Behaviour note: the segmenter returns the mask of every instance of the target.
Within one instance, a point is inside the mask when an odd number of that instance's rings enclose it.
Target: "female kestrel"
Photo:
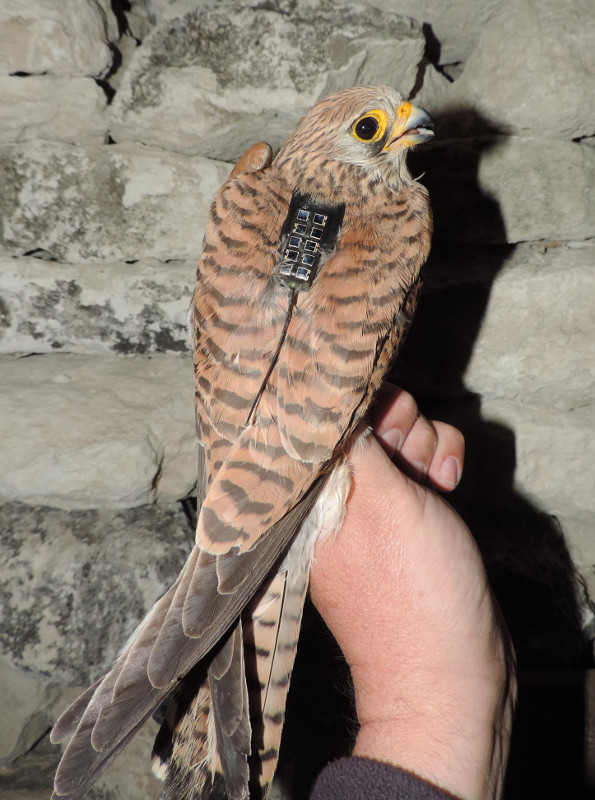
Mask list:
[[[351,483],[345,456],[366,433],[365,414],[405,335],[420,288],[420,271],[430,248],[431,217],[426,189],[410,177],[404,158],[409,147],[430,140],[434,130],[429,116],[389,87],[358,87],[326,97],[305,116],[272,162],[269,145],[256,145],[242,158],[212,204],[191,310],[199,449],[199,512],[195,545],[177,581],[144,618],[111,671],[88,690],[61,716],[52,733],[53,742],[72,737],[56,774],[54,798],[80,799],[153,711],[168,697],[170,706],[155,746],[156,773],[165,778],[164,799],[231,798],[266,797],[276,764],[287,693],[315,540],[340,528]]]

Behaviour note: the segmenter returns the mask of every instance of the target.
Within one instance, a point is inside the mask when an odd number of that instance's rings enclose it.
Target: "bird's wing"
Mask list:
[[[281,229],[291,200],[291,189],[267,170],[236,174],[219,192],[212,207],[199,268],[192,315],[195,332],[194,364],[197,389],[197,421],[203,448],[205,495],[197,524],[197,543],[174,586],[153,607],[105,678],[63,714],[52,735],[55,742],[72,735],[56,775],[55,796],[79,800],[183,675],[187,674],[228,632],[230,637],[211,669],[210,691],[238,672],[237,629],[230,633],[242,611],[283,554],[315,502],[331,463],[366,409],[399,340],[392,329],[425,253],[411,243],[413,254],[407,261],[405,243],[394,257],[395,243],[370,239],[370,230],[347,213],[337,252],[330,257],[308,293],[299,293],[287,340],[249,426],[248,416],[277,346],[287,315],[288,291],[272,278]],[[232,726],[222,713],[217,734],[240,731],[238,753],[244,749],[244,726]],[[233,696],[241,698],[244,684],[240,681]]]
[[[248,758],[252,749],[252,729],[250,723],[248,692],[246,676],[242,622],[240,618],[207,669],[217,748],[218,760],[229,798],[241,798],[246,797],[249,780]]]
[[[235,621],[263,579],[270,571],[315,501],[320,486],[316,483],[299,503],[271,530],[271,541],[265,540],[247,553],[234,555],[246,579],[232,594],[221,594],[217,588],[217,557],[204,555],[195,547],[177,581],[144,619],[112,670],[94,687],[65,711],[52,732],[52,741],[58,742],[72,736],[62,758],[55,780],[55,796],[78,800],[82,797],[174,687],[175,683],[209,652]],[[182,608],[191,585],[195,593],[193,601],[200,617],[192,637],[185,634],[182,627]]]
[[[99,683],[66,710],[54,728],[52,740],[58,742],[71,736],[55,778],[55,797],[81,798],[170,691],[176,682],[210,651],[231,626],[284,551],[314,503],[322,482],[308,469],[307,480],[301,479],[299,499],[287,504],[249,548],[239,549],[234,538],[219,545],[216,553],[209,553],[198,545],[193,549],[177,581],[143,620],[113,668]],[[283,308],[256,314],[244,296],[260,292],[273,263],[277,245],[275,238],[284,218],[289,198],[276,191],[272,198],[262,200],[252,173],[235,177],[223,187],[214,203],[202,260],[203,279],[199,278],[199,313],[195,297],[197,390],[202,394],[196,408],[205,459],[205,477],[211,497],[222,454],[233,471],[234,454],[247,445],[242,433],[253,396],[249,391],[268,366],[266,332],[270,340],[269,350],[275,347],[275,320],[282,326]],[[264,449],[266,458],[275,459],[275,447],[267,434],[251,438],[251,455]],[[216,283],[226,269],[230,283],[220,296]],[[246,240],[238,247],[229,230]],[[245,391],[244,407],[236,400]],[[228,260],[220,271],[215,262]],[[261,352],[253,354],[252,339]],[[235,266],[242,274],[229,275]],[[224,492],[220,502],[230,499]],[[228,325],[225,314],[232,311]],[[258,222],[259,210],[265,216]],[[223,337],[223,349],[217,343]]]
[[[209,486],[197,525],[197,544],[206,551],[217,555],[235,547],[245,553],[296,503],[322,469],[326,469],[366,411],[404,332],[398,318],[427,253],[395,217],[391,195],[381,197],[363,212],[356,206],[347,207],[335,251],[328,255],[308,293],[299,291],[282,348],[261,397],[259,393],[288,314],[289,291],[272,277],[281,225],[285,218],[291,197],[289,188],[269,177],[265,190],[259,191],[260,173],[254,173],[219,197],[214,209],[217,231],[207,235],[199,291],[195,299],[195,318],[205,345],[197,347],[196,368],[201,392],[197,414],[204,423],[204,435],[210,438],[211,465]],[[260,396],[254,414],[249,414],[254,400]]]
[[[335,252],[330,255],[309,293],[299,295],[279,357],[249,425],[243,429],[218,467],[205,499],[197,527],[197,542],[213,555],[232,544],[232,552],[248,552],[268,539],[271,525],[297,503],[312,481],[338,457],[364,414],[404,336],[417,289],[419,268],[426,255],[423,248],[416,248],[406,227],[401,238],[388,229],[384,245],[374,240],[370,222],[354,221],[346,214],[344,229]],[[260,605],[249,614],[248,631],[259,653],[254,664],[258,677],[262,729],[256,730],[258,780],[264,797],[274,772],[283,718],[282,711],[293,661],[307,577],[307,569],[292,575],[277,573],[267,589],[275,599],[267,613]],[[250,358],[261,365],[253,374],[229,377],[225,398],[243,413],[257,394],[266,362],[250,337],[257,301],[249,309],[236,302],[233,307],[251,349],[236,361],[232,358],[241,344],[229,347],[229,339],[220,339],[220,351],[233,356],[222,368],[231,373]],[[203,395],[201,417],[209,416],[220,442],[235,420],[228,410],[213,413],[213,400],[222,383]],[[241,570],[229,565],[227,555],[219,556],[219,588],[232,591],[243,578]],[[242,763],[240,749],[227,748],[236,760],[225,781],[230,797],[235,797],[233,784]],[[243,686],[236,684],[236,707],[243,703]],[[240,243],[240,231],[235,230],[233,240]],[[274,321],[277,338],[280,317]],[[192,626],[190,612],[184,625]]]
[[[291,189],[284,182],[265,172],[255,172],[233,179],[216,198],[206,236],[194,302],[194,323],[198,332],[194,363],[197,380],[197,414],[207,457],[208,488],[197,524],[197,545],[207,552],[223,556],[235,548],[246,553],[298,502],[320,473],[323,461],[315,464],[294,457],[285,448],[278,431],[276,404],[260,404],[258,416],[246,424],[279,342],[288,311],[289,290],[272,277],[281,233],[291,199]],[[229,591],[242,576],[233,576],[226,557],[222,561],[221,577]],[[264,394],[274,394],[278,371],[273,369]],[[192,630],[191,606],[184,611],[184,625]]]

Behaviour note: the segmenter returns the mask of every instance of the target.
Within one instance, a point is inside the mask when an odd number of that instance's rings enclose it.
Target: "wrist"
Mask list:
[[[356,671],[354,680],[360,728],[352,754],[385,762],[411,772],[464,800],[491,800],[499,796],[506,762],[511,720],[513,690],[502,692],[508,676],[500,669],[484,676],[453,675],[416,676],[407,680],[389,678],[385,681],[379,676],[366,682]]]
[[[404,725],[394,720],[381,720],[364,724],[360,727],[352,755],[384,762],[408,771],[464,800],[483,800],[489,796],[485,791],[486,778],[467,741],[454,741],[452,732],[434,729],[429,736],[426,721],[419,721],[418,726]]]

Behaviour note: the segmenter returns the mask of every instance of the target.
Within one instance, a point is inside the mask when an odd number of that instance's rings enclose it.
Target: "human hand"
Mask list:
[[[515,690],[513,654],[508,635],[492,597],[477,546],[465,523],[439,495],[402,473],[389,458],[394,455],[402,470],[443,490],[453,489],[461,475],[464,446],[462,436],[454,427],[419,418],[413,397],[393,387],[385,387],[373,414],[374,434],[350,455],[354,482],[341,532],[317,544],[310,586],[312,598],[344,653],[352,673],[360,728],[353,753],[391,763],[411,771],[466,800],[490,800],[500,795],[508,752]]]

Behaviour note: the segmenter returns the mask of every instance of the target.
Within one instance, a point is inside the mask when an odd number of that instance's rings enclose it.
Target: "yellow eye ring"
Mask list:
[[[388,119],[386,113],[378,108],[365,113],[352,126],[352,134],[355,139],[368,143],[372,143],[379,140],[383,137],[387,127]]]

